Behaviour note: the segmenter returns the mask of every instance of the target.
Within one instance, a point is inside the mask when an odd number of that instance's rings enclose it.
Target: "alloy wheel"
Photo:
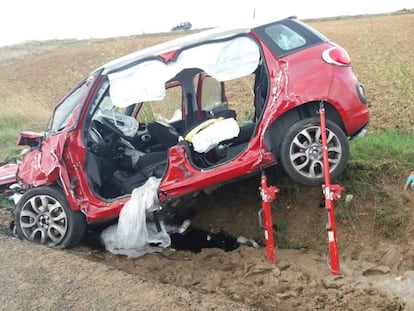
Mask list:
[[[301,175],[305,177],[318,178],[323,176],[323,163],[321,137],[321,131],[319,126],[311,126],[301,130],[292,141],[289,150],[289,157],[294,169]],[[328,154],[330,171],[335,170],[339,163],[342,153],[342,148],[340,140],[333,132],[328,129],[327,134]]]
[[[19,220],[22,232],[26,239],[37,243],[51,245],[58,245],[64,238],[68,229],[68,217],[63,207],[59,201],[48,195],[35,195],[25,202],[21,210]]]

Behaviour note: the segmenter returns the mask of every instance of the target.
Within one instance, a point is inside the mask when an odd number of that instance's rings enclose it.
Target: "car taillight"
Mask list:
[[[367,104],[367,100],[365,90],[362,84],[361,83],[357,83],[356,86],[356,90],[359,98],[362,103]]]
[[[337,46],[329,48],[322,53],[322,59],[327,63],[339,66],[349,66],[351,65],[351,61],[350,57],[346,51],[346,50],[340,47]]]

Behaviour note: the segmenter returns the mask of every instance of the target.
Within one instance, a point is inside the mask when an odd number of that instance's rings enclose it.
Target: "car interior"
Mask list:
[[[87,143],[86,170],[91,188],[96,194],[105,199],[110,199],[131,193],[133,189],[143,184],[149,177],[154,176],[160,178],[164,176],[168,163],[168,149],[180,143],[185,147],[193,166],[201,170],[211,169],[217,166],[232,160],[246,148],[253,134],[267,95],[267,75],[261,70],[256,70],[253,80],[255,85],[251,86],[255,101],[251,103],[253,111],[249,120],[239,120],[236,110],[229,107],[224,89],[220,92],[219,101],[209,105],[196,101],[201,101],[201,90],[195,81],[201,77],[205,77],[205,73],[198,69],[185,69],[165,85],[179,86],[181,101],[174,114],[175,118],[157,118],[154,109],[155,105],[151,103],[151,117],[143,117],[145,111],[150,106],[145,103],[140,103],[121,109],[111,105],[108,89],[94,112],[85,137]],[[192,143],[192,138],[212,123],[232,117],[239,125],[239,133],[236,137],[220,142],[206,153],[195,152]],[[165,112],[165,106],[160,109],[161,113]]]

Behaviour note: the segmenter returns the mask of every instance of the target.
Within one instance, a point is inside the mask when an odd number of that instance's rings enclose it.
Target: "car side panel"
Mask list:
[[[356,88],[358,81],[350,66],[342,67],[326,63],[321,59],[322,52],[332,46],[329,42],[319,45],[283,58],[279,61],[285,62],[289,72],[289,81],[287,99],[279,109],[285,112],[295,107],[308,103],[323,100],[330,103],[336,110],[339,114],[344,125],[347,136],[351,136],[366,125],[369,118],[369,112],[366,104],[362,103],[357,93]]]
[[[367,104],[362,102],[357,93],[357,88],[358,80],[352,71],[350,67],[335,67],[335,74],[329,91],[328,100],[339,112],[342,118],[347,136],[352,136],[357,132],[367,125],[369,118],[369,112]]]
[[[66,132],[46,138],[41,144],[40,148],[34,150],[26,155],[24,160],[19,167],[18,178],[24,183],[33,187],[37,187],[46,184],[50,184],[59,178],[60,171],[62,167],[60,160],[63,152],[64,145],[66,141],[67,136]]]
[[[207,170],[201,170],[195,167],[189,159],[189,152],[184,145],[177,145],[170,148],[169,153],[169,161],[167,171],[160,185],[160,192],[166,197],[177,197],[213,186],[221,184],[239,177],[245,176],[256,171],[261,167],[266,167],[275,163],[274,156],[270,153],[265,151],[260,144],[258,139],[254,139],[250,144],[247,150],[243,151],[237,158],[231,161]]]

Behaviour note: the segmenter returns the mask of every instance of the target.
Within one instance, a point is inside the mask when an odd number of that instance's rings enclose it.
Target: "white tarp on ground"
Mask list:
[[[226,81],[246,76],[254,72],[259,63],[260,55],[259,48],[255,41],[248,37],[244,36],[225,41],[202,44],[183,50],[175,61],[165,63],[160,60],[150,60],[124,70],[107,75],[110,82],[110,95],[114,105],[120,107],[125,107],[135,103],[146,101],[161,100],[165,97],[165,83],[184,69],[189,68],[199,68],[214,78],[219,81]]]
[[[130,200],[125,204],[120,213],[118,223],[107,228],[102,232],[101,237],[106,249],[112,253],[124,255],[135,258],[151,252],[159,250],[157,247],[150,247],[151,243],[163,248],[169,247],[171,243],[170,237],[166,231],[164,226],[161,222],[161,232],[158,232],[154,223],[147,222],[147,212],[150,212],[157,208],[158,200],[157,190],[161,180],[151,176],[144,185],[133,190]]]

